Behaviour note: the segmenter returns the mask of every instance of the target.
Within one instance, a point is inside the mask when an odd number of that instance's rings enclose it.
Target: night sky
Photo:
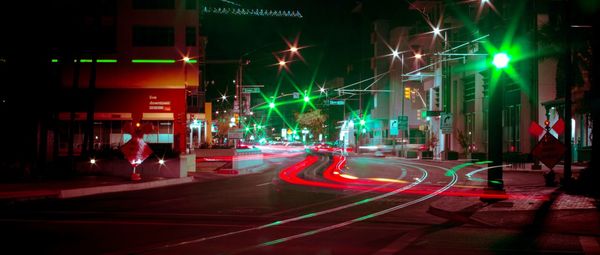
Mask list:
[[[298,11],[303,15],[302,19],[295,18],[206,15],[201,18],[201,33],[207,37],[206,57],[208,61],[237,59],[242,55],[249,52],[248,57],[252,62],[244,70],[244,84],[265,84],[264,92],[272,91],[277,83],[278,67],[273,53],[288,49],[285,40],[292,42],[298,37],[298,47],[306,47],[300,51],[305,61],[296,60],[290,64],[290,73],[282,84],[280,92],[289,92],[294,89],[288,83],[293,82],[303,89],[314,79],[320,85],[326,80],[345,75],[348,65],[362,66],[366,76],[373,50],[370,43],[371,21],[378,18],[392,19],[404,16],[408,8],[405,1],[340,1],[299,0],[287,1],[239,1],[239,6],[216,0],[204,2],[204,6],[255,9],[268,9]],[[236,66],[229,64],[208,64],[204,71],[206,81],[216,81],[207,87],[207,101],[217,98],[226,91],[228,95],[233,95],[233,82]]]

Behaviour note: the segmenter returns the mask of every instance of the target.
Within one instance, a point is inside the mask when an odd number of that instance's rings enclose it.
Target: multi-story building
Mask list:
[[[438,137],[437,152],[448,151],[465,151],[488,152],[488,134],[502,134],[501,151],[530,153],[538,139],[527,132],[531,122],[543,123],[554,98],[553,90],[555,66],[546,59],[540,65],[536,54],[529,54],[527,58],[517,55],[511,65],[513,73],[503,75],[498,81],[501,87],[502,116],[489,116],[488,111],[490,107],[488,90],[493,78],[493,69],[490,63],[491,57],[490,45],[498,47],[508,39],[504,36],[510,31],[510,42],[514,49],[517,45],[522,54],[536,52],[537,47],[535,35],[540,25],[541,9],[535,7],[533,2],[519,3],[509,1],[461,3],[452,4],[444,1],[414,1],[410,7],[423,15],[422,19],[416,20],[412,26],[400,27],[390,27],[386,21],[379,21],[374,24],[373,44],[375,49],[373,65],[374,77],[381,77],[373,87],[384,92],[373,92],[374,102],[372,113],[374,138],[374,142],[381,144],[389,137],[389,120],[395,119],[400,115],[408,116],[409,123],[408,132],[400,135],[409,136],[409,143],[416,143],[416,139],[411,139],[416,130],[426,130],[426,138]],[[451,132],[440,130],[440,113],[452,113]],[[488,126],[491,117],[501,122],[501,131]],[[407,86],[412,94],[406,98],[402,95]],[[576,132],[585,135],[589,128],[583,127]],[[399,52],[393,60],[393,50]],[[415,57],[417,53],[422,57],[420,61]],[[583,137],[583,144],[590,144]],[[434,26],[438,26],[439,31],[434,31]],[[431,116],[421,113],[428,112]],[[578,118],[586,119],[585,115]]]
[[[188,124],[193,123],[195,128],[203,117],[204,105],[202,91],[198,89],[201,74],[198,67],[204,55],[204,38],[199,35],[199,8],[197,0],[170,0],[148,1],[140,0],[114,1],[86,1],[77,5],[78,16],[66,22],[64,34],[74,33],[73,38],[79,40],[71,44],[63,42],[51,55],[51,61],[62,91],[61,98],[57,99],[58,123],[54,139],[59,156],[78,154],[88,148],[93,150],[116,149],[130,139],[130,135],[124,132],[124,127],[131,124],[152,125],[153,129],[145,134],[144,138],[151,146],[174,152],[184,152],[201,132],[193,132]]]

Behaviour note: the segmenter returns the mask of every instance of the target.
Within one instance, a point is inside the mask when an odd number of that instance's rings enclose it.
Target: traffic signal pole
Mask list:
[[[488,188],[492,190],[503,190],[504,187],[503,180],[502,162],[502,118],[503,98],[504,96],[502,82],[500,77],[496,84],[489,84],[488,87],[489,103],[488,118],[488,159],[492,162],[488,164],[489,169],[487,170],[488,174]]]

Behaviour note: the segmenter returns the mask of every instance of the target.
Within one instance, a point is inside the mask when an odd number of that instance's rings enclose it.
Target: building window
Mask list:
[[[197,5],[197,0],[185,0],[185,9],[188,10],[195,10]]]
[[[174,27],[157,27],[137,26],[133,26],[133,46],[142,46],[140,47],[149,46],[174,46]]]
[[[186,46],[196,46],[196,37],[197,39],[196,32],[196,28],[194,27],[186,27]]]
[[[464,84],[464,100],[467,101],[471,101],[475,99],[475,80],[473,75],[472,75],[465,77],[465,79],[463,80]]]
[[[146,9],[174,9],[175,7],[175,1],[173,0],[133,0],[133,9],[143,10]]]
[[[510,105],[504,108],[503,115],[503,150],[510,152],[520,152],[520,134],[519,129],[520,123],[521,105]]]

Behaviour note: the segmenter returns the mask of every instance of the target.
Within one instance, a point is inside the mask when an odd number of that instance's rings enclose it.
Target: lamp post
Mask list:
[[[405,89],[404,76],[404,53],[402,53],[401,56],[401,74],[400,78],[401,86],[401,92],[403,93]],[[404,157],[404,134],[403,125],[399,125],[401,142],[401,147],[400,151],[402,156]],[[404,114],[405,102],[406,98],[403,96],[400,97],[402,98],[401,105],[401,115],[404,120]]]

